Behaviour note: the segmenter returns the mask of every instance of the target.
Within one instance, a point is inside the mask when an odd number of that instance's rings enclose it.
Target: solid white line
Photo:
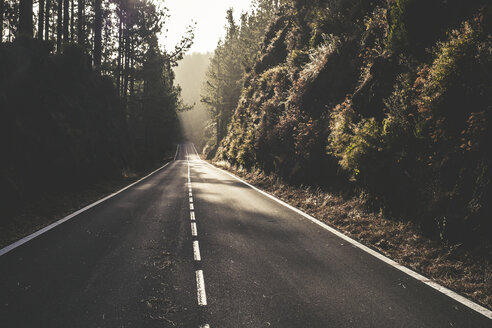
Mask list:
[[[190,217],[191,221],[195,221],[195,214],[192,210],[190,213]]]
[[[190,205],[190,210],[194,210],[194,207],[192,202]]]
[[[200,306],[205,306],[207,305],[207,301],[205,289],[205,285],[203,275],[203,271],[201,270],[197,270],[196,273],[197,292],[198,304]]]
[[[191,222],[191,228],[192,236],[197,236],[197,227],[195,222]]]
[[[86,211],[95,206],[111,198],[124,191],[152,175],[161,170],[171,163],[171,161],[163,166],[155,170],[149,174],[135,182],[123,188],[118,191],[107,196],[72,213],[57,221],[27,236],[1,249],[0,250],[0,256],[1,256],[22,245],[44,233],[65,222],[71,219],[81,213]]]
[[[179,148],[180,144],[178,144],[177,147],[176,153],[175,154],[174,159],[175,161],[179,150]]]
[[[193,147],[197,157],[200,159],[200,156],[195,147],[193,143],[192,145]]]
[[[193,248],[194,260],[197,261],[201,261],[201,256],[200,252],[199,245],[198,241],[193,241]]]
[[[288,208],[304,217],[341,238],[355,246],[397,269],[418,280],[453,299],[470,308],[490,319],[492,319],[492,312],[484,307],[462,296],[418,273],[400,264],[377,252],[358,242],[306,213],[265,192],[250,184],[236,176],[222,169],[216,167],[209,163],[204,161],[208,165],[226,174],[248,186],[258,192]]]

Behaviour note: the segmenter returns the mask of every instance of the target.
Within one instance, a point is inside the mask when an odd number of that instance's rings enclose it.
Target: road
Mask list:
[[[288,208],[199,159],[192,144],[180,144],[174,161],[142,181],[46,232],[0,256],[0,327],[303,327],[492,327],[491,320],[373,256]]]

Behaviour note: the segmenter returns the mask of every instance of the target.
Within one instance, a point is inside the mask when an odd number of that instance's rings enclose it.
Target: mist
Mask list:
[[[200,152],[206,141],[205,135],[210,119],[209,114],[204,104],[200,102],[200,94],[201,86],[204,80],[207,69],[212,53],[193,53],[185,56],[174,70],[176,75],[175,82],[183,88],[181,93],[184,103],[192,107],[192,109],[179,114],[179,118],[183,133],[186,139],[194,143]]]

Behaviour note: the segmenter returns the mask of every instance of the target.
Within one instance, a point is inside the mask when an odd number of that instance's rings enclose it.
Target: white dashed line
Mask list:
[[[192,193],[191,179],[190,168],[189,155],[187,150],[185,146],[188,169],[188,181],[189,195],[190,211],[191,229],[191,233],[193,237],[197,237],[197,227],[194,209]],[[203,271],[201,270],[196,270],[197,297],[199,307],[200,306],[206,306],[207,304]],[[199,242],[195,240],[193,242],[193,255],[196,262],[201,262],[201,256],[199,246]],[[199,326],[199,328],[210,328],[209,324],[204,324]]]
[[[195,222],[191,222],[191,226],[192,236],[197,236],[197,227]]]
[[[198,305],[201,306],[206,306],[207,304],[206,294],[205,289],[205,285],[203,275],[203,271],[201,270],[197,270],[196,273],[196,279],[198,295],[197,294],[198,301]],[[207,327],[207,325],[204,326]]]
[[[198,241],[193,241],[193,248],[194,260],[197,261],[201,261],[201,257],[200,252],[199,245]]]

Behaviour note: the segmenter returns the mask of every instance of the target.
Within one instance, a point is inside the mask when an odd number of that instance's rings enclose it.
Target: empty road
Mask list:
[[[0,256],[0,327],[6,327],[343,327],[492,327],[492,320],[389,265],[279,203],[199,159],[191,143],[179,145],[175,160],[147,178],[46,232]]]

